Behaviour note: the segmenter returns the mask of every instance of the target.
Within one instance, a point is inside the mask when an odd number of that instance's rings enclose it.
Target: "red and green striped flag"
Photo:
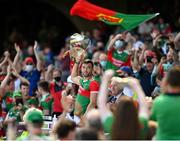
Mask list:
[[[96,20],[97,21],[101,21],[107,24],[112,25],[120,25],[123,31],[124,30],[130,30],[136,27],[140,24],[153,18],[160,14],[159,13],[155,14],[140,15],[136,15],[124,14],[120,13],[104,8],[100,7],[90,3],[85,0],[78,0],[73,6],[71,9],[70,14],[72,15],[76,15],[81,17],[92,21]]]

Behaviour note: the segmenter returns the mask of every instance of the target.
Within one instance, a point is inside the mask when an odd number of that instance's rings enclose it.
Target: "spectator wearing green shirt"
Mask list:
[[[51,139],[49,138],[42,133],[43,119],[43,112],[40,110],[35,108],[31,108],[27,110],[23,118],[23,119],[25,122],[27,128],[27,132],[24,132],[21,136],[16,139],[18,141],[36,140],[39,140],[46,141]]]
[[[14,105],[10,110],[7,115],[5,121],[5,123],[7,123],[12,120],[15,120],[17,122],[21,122],[24,114],[27,108],[24,106],[21,92],[17,91],[16,90],[13,94],[13,99]]]
[[[40,101],[40,105],[43,111],[44,115],[50,115],[52,111],[52,107],[53,101],[52,97],[50,93],[49,84],[47,81],[40,81],[38,84],[38,90],[39,92],[42,96]]]
[[[12,63],[10,59],[9,60],[9,64],[10,64],[7,68],[7,74],[3,81],[2,82],[0,86],[0,95],[3,99],[5,103],[5,107],[7,112],[12,108],[13,108],[13,92],[15,88],[14,87],[14,83],[16,79],[18,79],[23,83],[29,83],[28,80],[18,74],[16,70],[12,65]]]
[[[170,70],[165,77],[162,82],[162,90],[164,94],[162,94],[154,100],[152,108],[151,120],[156,121],[157,123],[157,130],[155,135],[155,139],[160,140],[180,140],[180,95],[180,68],[179,66]]]

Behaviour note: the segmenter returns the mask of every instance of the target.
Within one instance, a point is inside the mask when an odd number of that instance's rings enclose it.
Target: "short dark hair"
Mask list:
[[[103,127],[101,121],[99,117],[95,117],[88,120],[88,122],[89,128],[94,130],[95,131],[102,131],[103,129]]]
[[[44,91],[49,92],[50,90],[48,81],[41,80],[43,81],[38,82],[38,87],[42,88]]]
[[[82,64],[91,64],[92,65],[92,69],[94,65],[93,63],[90,59],[85,59]]]
[[[173,87],[180,87],[180,66],[177,66],[173,68],[167,73],[166,80],[169,85]]]
[[[76,138],[75,136],[76,140],[98,140],[98,136],[97,132],[91,129],[85,128],[84,129],[80,129],[76,134]]]
[[[102,70],[102,65],[98,62],[93,62],[94,67],[95,66],[99,66]]]
[[[70,131],[74,131],[76,127],[76,123],[72,121],[66,119],[62,119],[62,121],[61,119],[59,123],[58,121],[55,131],[55,132],[57,135],[58,139],[59,139],[67,137]]]
[[[20,88],[23,86],[27,86],[28,88],[29,84],[26,82],[21,82],[20,84]]]

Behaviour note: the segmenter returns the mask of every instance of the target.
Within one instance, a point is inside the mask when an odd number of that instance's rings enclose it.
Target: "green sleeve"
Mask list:
[[[156,110],[157,104],[156,103],[158,102],[154,101],[151,112],[150,120],[156,121],[157,120],[156,116],[157,118],[157,114]]]
[[[110,115],[106,117],[103,121],[103,127],[105,132],[107,133],[111,133],[112,129],[112,127],[114,120],[113,115]]]
[[[141,128],[140,129],[141,133],[140,131],[141,139],[146,139],[148,132],[148,119],[144,117],[139,117],[140,125]]]

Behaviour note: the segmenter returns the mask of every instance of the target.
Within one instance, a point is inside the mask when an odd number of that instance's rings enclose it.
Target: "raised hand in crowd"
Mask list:
[[[5,51],[3,55],[4,55],[4,59],[3,60],[0,64],[0,67],[4,66],[7,62],[10,56],[10,53],[7,51]]]
[[[16,51],[16,55],[13,62],[13,65],[18,72],[20,72],[22,68],[21,63],[20,54],[21,56],[21,51],[20,47],[16,42],[14,45]]]
[[[41,71],[42,69],[42,62],[40,58],[39,51],[38,53],[39,45],[37,41],[35,41],[34,44],[34,51],[37,63],[36,67],[38,71]]]
[[[126,38],[122,35],[124,34],[118,34],[110,40],[107,48],[109,49],[107,50],[111,50],[114,46],[115,41]]]
[[[101,118],[103,118],[103,114],[104,116],[109,114],[110,112],[110,111],[107,107],[106,102],[107,104],[107,100],[108,88],[107,90],[109,82],[113,76],[114,72],[113,70],[108,70],[106,71],[105,71],[103,75],[102,80],[103,84],[102,82],[101,84],[98,97],[97,102],[98,107],[100,112]]]
[[[20,79],[21,83],[27,83],[29,86],[30,83],[26,78],[21,76],[17,71],[14,66],[13,68],[12,66],[11,71],[11,72],[16,78]]]
[[[8,64],[7,70],[7,74],[3,81],[2,81],[0,86],[3,90],[7,85],[7,81],[8,82],[11,76],[11,68],[13,68],[9,65]],[[4,93],[3,92],[3,94],[4,94]],[[1,95],[2,95],[2,94],[1,93]]]
[[[48,65],[47,70],[45,73],[45,80],[48,81],[54,80],[53,79],[52,75],[54,68],[53,64],[49,64],[51,65]]]
[[[180,48],[180,31],[176,36],[174,40],[175,46],[175,47],[178,51]]]

